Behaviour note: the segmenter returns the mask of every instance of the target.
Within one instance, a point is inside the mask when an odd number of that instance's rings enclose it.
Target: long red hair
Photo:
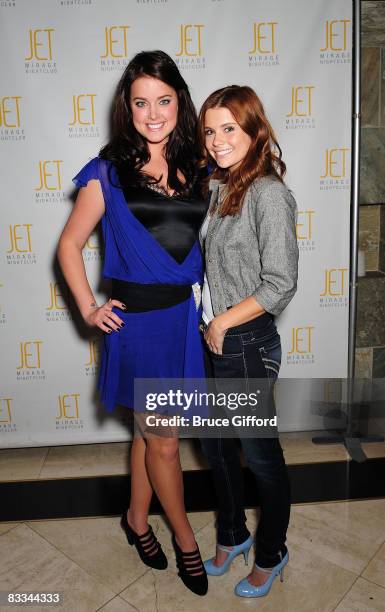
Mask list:
[[[199,114],[198,125],[199,134],[198,139],[201,152],[201,166],[206,167],[211,163],[216,163],[209,156],[205,146],[205,116],[208,109],[219,108],[227,108],[231,113],[243,131],[250,136],[252,142],[246,155],[239,166],[231,172],[216,165],[214,171],[210,177],[217,179],[226,184],[226,193],[220,209],[220,216],[234,215],[240,212],[247,190],[256,178],[272,174],[282,181],[286,170],[286,165],[281,159],[282,153],[272,128],[267,118],[261,101],[253,89],[247,86],[232,85],[220,89],[212,93],[204,103]]]

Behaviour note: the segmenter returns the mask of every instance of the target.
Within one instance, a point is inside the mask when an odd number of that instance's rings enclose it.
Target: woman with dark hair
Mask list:
[[[196,147],[196,113],[186,84],[173,60],[163,51],[140,52],[131,60],[119,82],[114,102],[111,141],[73,179],[80,189],[74,208],[60,238],[58,256],[65,277],[86,323],[98,327],[104,332],[101,362],[98,384],[102,401],[111,412],[117,404],[133,409],[136,429],[131,451],[131,497],[128,512],[123,514],[121,523],[130,544],[134,544],[143,562],[156,569],[166,569],[167,560],[147,520],[153,489],[161,503],[173,530],[173,540],[180,577],[188,588],[200,595],[207,593],[207,577],[193,533],[185,512],[178,440],[172,428],[154,429],[148,425],[144,406],[134,404],[134,379],[170,379],[199,378],[204,375],[203,350],[198,328],[198,315],[202,266],[198,232],[207,208],[207,201],[201,196]],[[104,241],[104,277],[112,279],[112,297],[104,304],[97,305],[86,276],[81,251],[90,234],[101,219]],[[165,418],[172,413],[169,406],[162,411]]]
[[[211,201],[208,213],[201,229],[201,240],[204,244],[206,269],[203,291],[203,330],[207,349],[206,364],[208,376],[216,378],[217,392],[226,387],[226,379],[241,379],[248,390],[261,387],[265,390],[265,408],[274,414],[273,386],[279,372],[281,357],[281,343],[273,318],[288,305],[296,290],[298,258],[296,235],[296,202],[283,181],[285,167],[278,144],[259,98],[251,88],[244,86],[229,86],[215,92],[203,103],[198,122],[203,160],[202,165],[214,164],[214,171],[210,178]],[[255,429],[239,435],[245,459],[255,478],[260,502],[260,518],[256,534],[256,563],[250,575],[235,586],[235,594],[244,597],[259,597],[268,593],[274,579],[279,574],[283,579],[283,569],[288,561],[288,553],[285,543],[290,511],[290,491],[287,471],[277,432],[269,437],[256,437]],[[246,562],[253,540],[247,528],[243,504],[243,479],[236,438],[220,436],[220,430],[216,438],[201,439],[204,451],[212,467],[219,505],[216,556],[205,562],[207,574],[218,576],[227,571],[234,557],[242,553]],[[245,410],[248,415],[258,411],[251,403]]]

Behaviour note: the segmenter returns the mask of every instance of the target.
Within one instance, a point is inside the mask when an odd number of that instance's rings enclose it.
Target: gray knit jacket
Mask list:
[[[285,185],[273,176],[267,176],[255,180],[247,191],[241,212],[235,216],[218,217],[218,208],[226,186],[214,179],[210,179],[211,204],[215,205],[215,211],[210,217],[205,240],[200,239],[205,258],[207,278],[209,285],[214,315],[225,312],[227,308],[235,305],[249,296],[254,296],[264,310],[274,315],[280,314],[290,301],[296,292],[298,269],[298,250],[296,236],[296,222],[297,208],[296,201]]]

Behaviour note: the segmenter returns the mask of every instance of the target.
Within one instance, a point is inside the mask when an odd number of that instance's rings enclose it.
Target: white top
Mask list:
[[[202,310],[203,308],[202,317],[207,326],[214,317],[209,286],[206,274],[205,272],[204,276],[204,280],[202,292]],[[200,231],[200,234],[203,242],[205,240],[210,217],[209,213],[205,219]]]

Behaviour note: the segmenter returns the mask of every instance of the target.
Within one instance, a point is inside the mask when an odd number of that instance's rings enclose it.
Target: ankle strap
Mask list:
[[[231,553],[233,549],[225,546],[223,545],[217,544],[217,549],[225,552]]]
[[[148,531],[141,535],[137,535],[137,538],[140,540],[146,539],[150,536],[151,536],[155,537],[153,533],[153,532],[151,525],[148,530]]]
[[[190,557],[199,556],[200,559],[200,552],[198,548],[193,551],[187,552],[181,551],[181,554],[185,557]]]
[[[273,569],[274,568],[263,568],[259,566],[255,563],[255,566],[257,569],[266,573],[271,573]]]

